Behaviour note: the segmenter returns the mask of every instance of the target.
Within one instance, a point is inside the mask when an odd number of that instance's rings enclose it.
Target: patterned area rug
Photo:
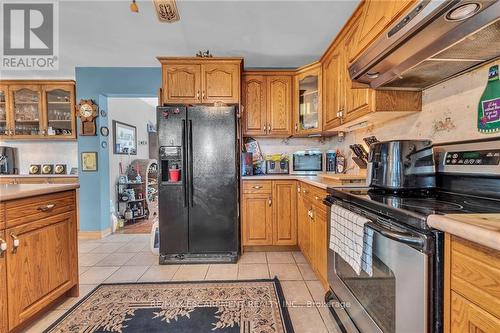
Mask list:
[[[197,282],[141,283],[131,284],[102,284],[77,304],[45,331],[50,333],[85,332],[130,332],[215,333],[294,333],[285,305],[279,279],[267,280],[209,282],[211,281]]]

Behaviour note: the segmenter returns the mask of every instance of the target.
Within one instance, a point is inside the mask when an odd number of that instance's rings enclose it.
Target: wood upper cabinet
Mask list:
[[[240,64],[217,64],[219,63],[211,64],[202,64],[202,103],[209,103],[220,102],[229,103],[239,103],[240,99]]]
[[[268,125],[268,134],[272,136],[288,136],[292,134],[291,117],[292,114],[291,109],[292,99],[291,101],[292,80],[291,76],[269,76],[267,81]]]
[[[43,119],[42,110],[41,85],[23,85],[19,84],[9,86],[10,97],[9,95],[11,113],[13,116],[11,120],[13,135],[18,138],[43,138]]]
[[[244,121],[243,130],[243,134],[247,136],[262,136],[287,137],[293,135],[292,126],[292,89],[293,83],[292,76],[293,72],[261,71],[247,71],[243,76],[243,115]]]
[[[12,127],[10,121],[11,123],[11,115],[8,111],[9,106],[9,102],[8,97],[9,99],[8,86],[6,85],[0,85],[0,138],[2,138],[9,135],[9,131]]]
[[[297,245],[297,189],[295,181],[290,181],[284,180],[282,181],[273,181],[273,204],[272,202],[273,210],[273,245]]]
[[[72,211],[6,230],[8,246],[10,250],[7,254],[7,278],[9,327],[11,330],[31,317],[60,296],[77,283],[78,277],[76,242],[76,224],[75,213]],[[19,246],[14,248],[14,236],[19,240]]]
[[[176,64],[172,63],[167,66],[163,66],[162,70],[163,80],[163,92],[164,96],[163,101],[165,103],[201,103],[201,64],[182,64],[184,63]]]
[[[61,138],[76,138],[76,119],[74,115],[74,107],[76,104],[75,100],[74,85],[62,84],[56,85],[42,85],[42,99],[45,110],[43,120],[43,125],[45,136],[55,136]]]
[[[7,287],[6,264],[6,251],[2,253],[0,249],[0,332],[8,332],[8,325],[7,304]],[[0,244],[5,242],[5,233],[2,229],[0,232]]]
[[[297,74],[294,77],[293,112],[293,116],[294,126],[293,130],[294,135],[307,135],[321,133],[322,129],[322,76],[321,63],[317,62],[299,69]]]
[[[256,194],[243,194],[241,203],[242,217],[242,231],[243,245],[272,245],[273,239],[273,231],[272,220],[273,216],[272,207],[272,194],[258,193]]]
[[[265,76],[259,75],[243,75],[243,91],[242,102],[244,106],[243,115],[243,132],[247,135],[264,136],[267,132],[267,93]]]
[[[162,58],[158,58],[162,65],[162,103],[167,104],[212,104],[216,102],[220,102],[228,104],[240,104],[240,87],[242,58]]]
[[[343,77],[345,76],[345,72],[341,70],[343,62],[343,56],[340,48],[336,48],[329,54],[325,57],[323,65],[323,89],[325,93],[323,95],[323,130],[333,129],[341,124],[341,117],[340,113],[344,105],[345,94],[343,92],[345,88]]]

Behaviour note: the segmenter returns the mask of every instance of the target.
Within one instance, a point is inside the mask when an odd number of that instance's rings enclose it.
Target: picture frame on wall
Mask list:
[[[82,152],[81,155],[81,159],[82,171],[85,172],[95,172],[98,170],[97,153],[98,152]]]
[[[128,124],[113,120],[113,150],[114,154],[131,155],[137,155],[137,131],[136,127]]]

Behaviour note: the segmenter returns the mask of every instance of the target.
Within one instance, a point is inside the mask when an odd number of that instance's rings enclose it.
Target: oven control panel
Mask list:
[[[454,151],[446,153],[445,161],[445,165],[466,165],[473,166],[471,165],[486,166],[495,166],[500,164],[500,149],[494,149],[492,150],[470,151]]]

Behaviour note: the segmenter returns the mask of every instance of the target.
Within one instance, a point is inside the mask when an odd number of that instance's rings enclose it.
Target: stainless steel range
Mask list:
[[[429,227],[425,221],[430,214],[467,213],[500,213],[500,138],[494,139],[433,146],[437,164],[436,187],[429,189],[385,189],[381,188],[345,189],[329,189],[325,203],[331,206],[329,225],[328,278],[331,291],[325,295],[331,311],[344,332],[376,332],[399,333],[442,332],[443,298],[443,233]],[[339,249],[338,224],[363,221],[362,271]],[[343,242],[349,244],[349,235],[346,231]],[[347,244],[340,244],[340,249]]]

